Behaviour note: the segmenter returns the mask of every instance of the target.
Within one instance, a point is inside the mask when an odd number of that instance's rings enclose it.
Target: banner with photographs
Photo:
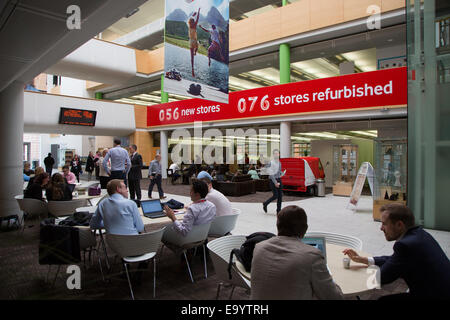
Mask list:
[[[165,61],[164,76],[164,92],[220,102],[228,103],[229,53],[229,0],[166,0],[165,7],[165,31],[164,40],[165,50],[164,55]]]

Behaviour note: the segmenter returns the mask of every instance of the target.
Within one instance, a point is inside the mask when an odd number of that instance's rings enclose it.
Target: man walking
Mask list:
[[[48,153],[48,156],[44,159],[45,169],[46,167],[46,171],[51,177],[53,166],[55,162],[54,158],[53,158],[51,153]]]
[[[164,193],[162,189],[162,184],[161,186],[162,178],[161,165],[160,163],[161,159],[161,155],[157,154],[154,160],[150,162],[149,171],[149,177],[151,180],[148,192],[148,196],[151,200],[152,196],[152,191],[155,184],[156,183],[158,190],[160,199],[165,199]]]
[[[131,166],[130,159],[128,153],[125,149],[121,147],[120,139],[115,138],[113,144],[114,142],[114,147],[109,150],[106,155],[102,164],[104,169],[111,179],[120,179],[124,181],[125,185],[127,185],[127,175],[130,170]],[[111,171],[107,166],[109,158],[111,163]]]
[[[273,200],[277,200],[277,214],[281,211],[282,197],[282,187],[281,178],[282,174],[281,169],[281,163],[279,160],[279,151],[275,149],[273,152],[273,158],[268,167],[267,170],[268,171],[270,180],[269,181],[273,196],[263,203],[263,209],[267,214],[267,207]]]
[[[140,181],[142,178],[142,173],[141,171],[143,166],[143,162],[142,157],[137,151],[137,146],[133,144],[130,148],[131,154],[132,152],[131,159],[131,168],[128,174],[129,187],[130,193],[130,199],[135,201],[135,194],[137,198],[136,202],[139,207],[140,203],[141,197],[141,192]]]

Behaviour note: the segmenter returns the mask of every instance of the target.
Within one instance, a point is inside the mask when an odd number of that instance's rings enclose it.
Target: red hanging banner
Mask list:
[[[230,93],[228,104],[199,99],[191,99],[150,106],[147,111],[147,126],[152,127],[192,123],[197,120],[207,122],[216,121],[235,120],[249,118],[274,117],[312,113],[341,111],[366,108],[401,106],[407,106],[407,67],[401,67],[370,72],[360,73],[273,86],[241,91]]]

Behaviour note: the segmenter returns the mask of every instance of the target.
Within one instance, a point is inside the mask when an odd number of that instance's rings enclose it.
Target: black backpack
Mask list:
[[[169,201],[165,203],[161,203],[161,204],[163,208],[165,204],[166,205],[170,208],[173,209],[180,209],[184,208],[184,204],[174,199],[170,199]]]
[[[231,271],[233,260],[233,255],[235,255],[239,262],[243,264],[247,272],[251,272],[251,264],[253,256],[253,252],[256,244],[260,242],[271,238],[275,236],[275,234],[267,232],[257,232],[253,233],[246,237],[246,241],[243,243],[239,249],[233,249],[230,253],[230,255],[228,267],[229,279],[233,278],[231,275]]]

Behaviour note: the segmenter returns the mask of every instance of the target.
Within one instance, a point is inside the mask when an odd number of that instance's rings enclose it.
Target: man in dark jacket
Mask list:
[[[141,192],[140,181],[142,178],[142,173],[141,171],[143,166],[143,162],[142,157],[137,151],[137,146],[133,144],[130,148],[131,156],[131,168],[128,174],[129,187],[130,193],[130,199],[135,201],[135,195],[136,193],[138,207],[141,199]]]
[[[52,173],[53,166],[55,163],[55,162],[54,158],[53,158],[51,153],[48,153],[48,156],[44,159],[45,169],[46,167],[46,171],[51,177]]]
[[[381,207],[380,212],[382,213],[381,220],[382,222],[381,229],[384,233],[387,241],[396,241],[393,248],[394,252],[393,256],[369,257],[361,257],[353,249],[348,249],[344,250],[344,254],[348,255],[353,261],[370,265],[375,265],[380,268],[381,278],[381,285],[388,284],[400,278],[404,280],[409,288],[409,292],[385,297],[385,298],[398,299],[422,298],[433,299],[450,299],[450,262],[448,258],[434,238],[420,227],[415,225],[414,216],[411,210],[405,206],[400,204],[389,204]]]

